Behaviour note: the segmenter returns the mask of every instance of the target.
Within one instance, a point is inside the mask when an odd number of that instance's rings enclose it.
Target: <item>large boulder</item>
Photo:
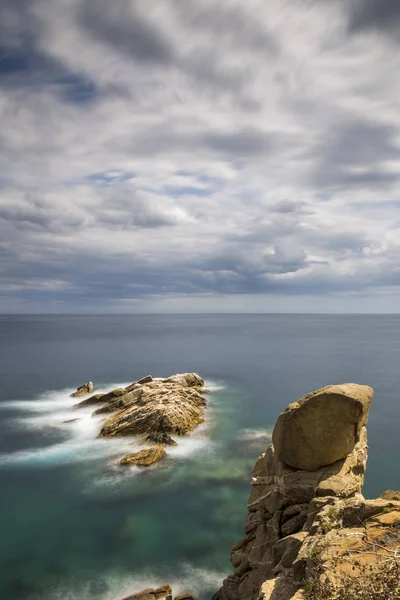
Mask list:
[[[279,417],[273,432],[273,442],[276,454],[281,461],[292,468],[313,471],[323,466],[331,464],[348,456],[359,441],[362,428],[367,422],[369,409],[373,396],[373,389],[367,386],[350,383],[325,387],[309,394],[298,401],[291,404]]]
[[[147,467],[162,459],[166,456],[166,452],[164,448],[160,446],[156,446],[151,448],[145,449],[138,452],[129,454],[122,458],[120,462],[121,465],[133,465]]]
[[[94,388],[94,384],[90,381],[77,388],[77,391],[71,394],[71,397],[81,397],[89,394],[93,394]]]

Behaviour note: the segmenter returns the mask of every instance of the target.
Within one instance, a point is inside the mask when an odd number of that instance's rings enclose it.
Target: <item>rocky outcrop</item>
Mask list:
[[[161,446],[156,446],[138,452],[129,454],[122,458],[120,462],[121,465],[134,465],[138,466],[147,467],[157,462],[166,457],[166,453],[165,449]]]
[[[189,433],[204,420],[204,410],[206,406],[204,380],[196,373],[184,373],[165,378],[153,378],[150,374],[134,382],[125,388],[117,388],[105,394],[93,395],[74,405],[79,408],[101,405],[93,411],[93,416],[106,416],[100,431],[100,437],[134,436],[139,435],[145,436],[139,442],[140,444],[160,447],[157,451],[157,457],[152,460],[154,448],[129,455],[121,460],[121,464],[139,464],[146,466],[155,462],[166,454],[161,446],[174,446],[178,444],[170,435],[182,436]],[[92,382],[78,389],[74,396],[93,389]]]
[[[77,388],[77,391],[71,394],[71,397],[82,397],[89,394],[93,394],[94,388],[94,387],[93,383],[89,381],[83,385]]]
[[[367,458],[367,436],[366,425],[373,392],[371,388],[354,384],[345,384],[321,389],[290,405],[279,417],[273,435],[273,444],[259,457],[254,468],[244,538],[233,547],[230,558],[235,572],[225,580],[215,599],[224,600],[278,600],[299,599],[303,597],[301,589],[309,579],[326,582],[335,577],[337,582],[342,569],[352,573],[360,554],[371,555],[367,551],[376,540],[386,540],[385,544],[400,544],[393,536],[392,524],[400,522],[400,503],[392,496],[373,501],[365,500],[361,494]]]
[[[204,382],[198,374],[183,374],[164,379],[154,379],[150,382],[142,384],[134,384],[126,389],[130,390],[127,397],[123,396],[111,405],[103,407],[103,412],[119,408],[120,403],[124,402],[124,408],[109,418],[103,426],[100,433],[101,437],[107,437],[165,433],[171,435],[185,435],[191,431],[204,420],[203,416],[206,402],[201,393]]]

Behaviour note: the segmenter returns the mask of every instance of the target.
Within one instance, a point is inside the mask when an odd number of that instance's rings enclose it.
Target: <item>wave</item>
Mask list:
[[[240,441],[255,441],[260,440],[272,441],[272,431],[268,429],[244,429],[239,432],[237,439]]]
[[[17,415],[11,421],[21,429],[36,430],[38,433],[59,430],[63,439],[53,445],[0,454],[0,465],[11,463],[18,465],[35,464],[42,467],[102,459],[104,465],[110,467],[117,466],[121,457],[144,448],[136,443],[140,437],[118,438],[98,438],[101,425],[107,417],[103,415],[92,417],[94,406],[78,408],[73,406],[79,399],[70,398],[73,388],[67,388],[62,390],[48,391],[31,400],[19,400],[2,403],[2,405],[17,410]],[[178,446],[167,448],[169,457],[178,460],[206,453],[212,452],[214,446],[210,440],[209,429],[213,421],[212,409],[210,407],[207,421],[201,425],[190,435],[183,437],[177,437]],[[118,387],[126,387],[129,383],[109,383],[96,389],[96,393],[103,393]],[[118,477],[141,472],[136,466],[124,468],[123,473],[118,467]]]
[[[89,600],[119,600],[132,594],[150,587],[155,588],[168,583],[172,586],[174,596],[189,592],[195,597],[201,599],[209,598],[221,585],[227,574],[216,570],[197,568],[183,563],[173,577],[166,577],[155,574],[150,570],[130,576],[123,573],[111,573],[93,581],[89,581],[78,586],[61,586],[57,589],[51,591],[43,596],[42,600]],[[106,591],[100,592],[101,587]]]
[[[211,393],[215,392],[220,391],[226,388],[226,386],[223,382],[219,381],[211,380],[206,380],[205,382],[205,386]]]

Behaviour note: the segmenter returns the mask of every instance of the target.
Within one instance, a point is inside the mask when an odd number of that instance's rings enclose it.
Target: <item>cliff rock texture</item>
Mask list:
[[[400,494],[388,491],[379,500],[367,500],[361,495],[367,458],[367,434],[366,425],[373,392],[370,387],[354,384],[344,384],[322,388],[290,405],[279,417],[273,433],[273,443],[257,460],[253,472],[244,538],[233,547],[230,558],[235,572],[225,580],[214,600],[299,600],[303,598],[342,598],[337,590],[344,586],[350,590],[367,569],[372,576],[371,581],[380,581],[373,573],[398,568],[397,549],[400,545]],[[371,598],[382,597],[372,592]],[[396,585],[395,574],[392,585]]]

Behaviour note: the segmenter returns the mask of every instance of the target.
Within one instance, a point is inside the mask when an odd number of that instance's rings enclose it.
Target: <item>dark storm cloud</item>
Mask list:
[[[316,162],[314,175],[316,184],[320,186],[337,187],[349,187],[363,185],[379,186],[392,184],[400,179],[400,173],[384,171],[380,166],[387,161],[399,159],[400,153],[400,146],[396,139],[397,135],[397,130],[389,126],[366,120],[355,119],[342,122],[320,142],[319,148],[314,153],[321,158]]]
[[[385,30],[391,32],[400,28],[400,2],[397,0],[352,0],[350,11],[350,28],[354,31],[359,31],[371,29]]]
[[[42,25],[33,10],[36,4],[35,0],[4,0],[0,5],[0,83],[3,88],[28,90],[39,92],[46,88],[67,102],[85,103],[94,100],[97,95],[97,87],[91,79],[78,71],[73,71],[60,61],[46,54],[40,47],[40,39],[42,32]]]

